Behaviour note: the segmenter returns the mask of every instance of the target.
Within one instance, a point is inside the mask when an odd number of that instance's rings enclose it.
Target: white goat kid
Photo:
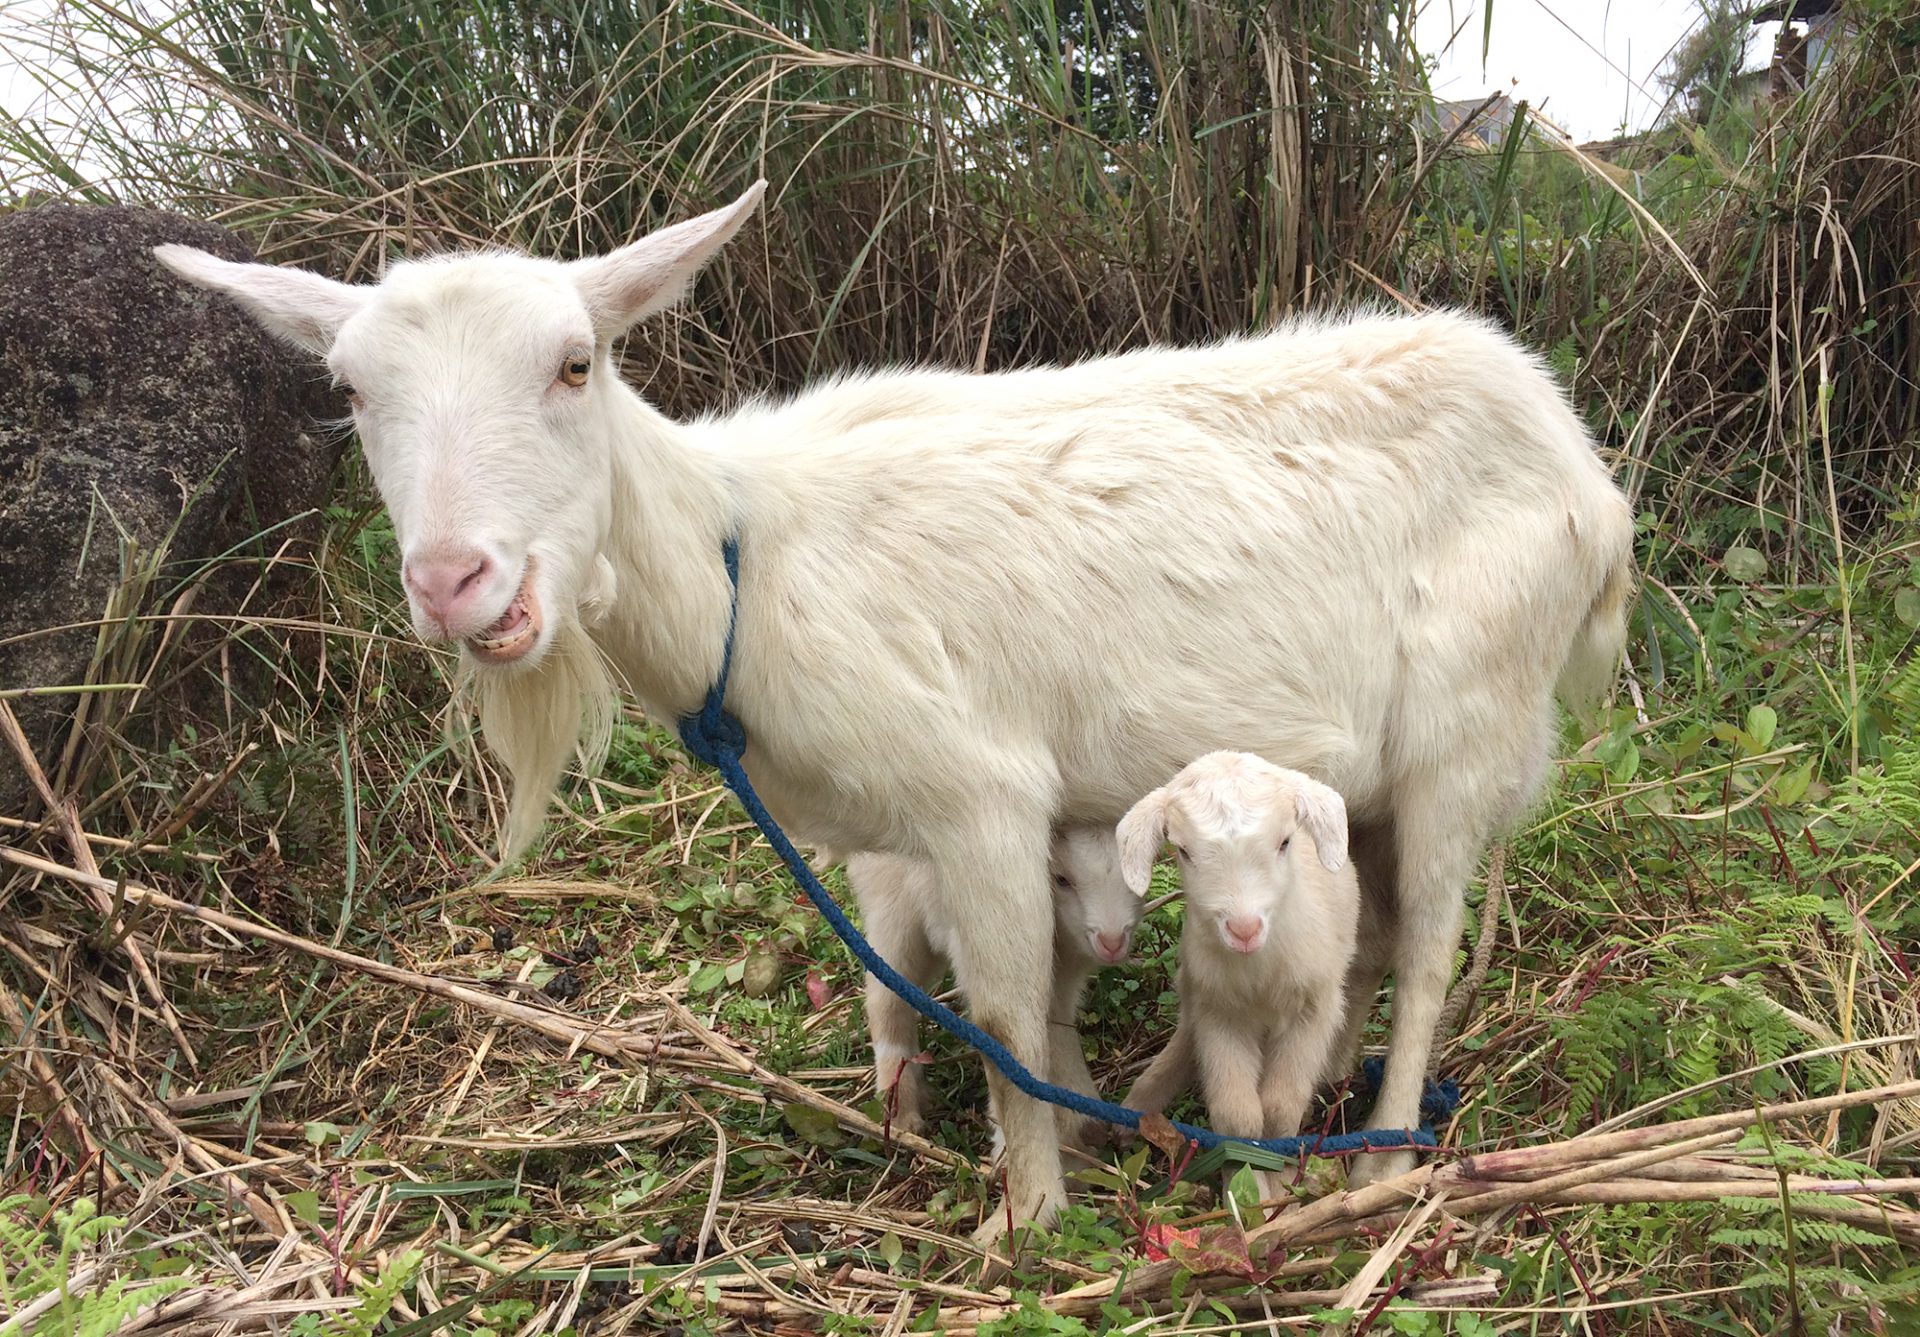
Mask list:
[[[1125,961],[1144,906],[1121,876],[1114,832],[1106,827],[1072,827],[1056,833],[1049,862],[1054,898],[1053,981],[1049,1020],[1048,1080],[1087,1095],[1098,1096],[1077,1027],[1077,1012],[1087,982],[1100,967]],[[967,914],[966,907],[944,904],[930,863],[904,856],[862,852],[847,861],[848,883],[859,903],[868,939],[888,962],[922,989],[931,989],[954,960],[957,938],[949,913]],[[892,1124],[909,1132],[922,1132],[926,1122],[926,1082],[916,1057],[920,1053],[918,1014],[874,976],[866,976],[867,1021],[873,1045],[877,1089],[890,1104]],[[1092,1136],[1079,1117],[1056,1107],[1056,1121],[1063,1141],[1088,1141]]]
[[[1317,1084],[1345,1057],[1336,1052],[1346,1008],[1344,981],[1355,953],[1361,894],[1349,859],[1345,805],[1337,793],[1301,774],[1244,753],[1215,752],[1195,761],[1129,811],[1117,827],[1122,871],[1131,889],[1144,897],[1156,856],[1167,839],[1175,845],[1185,896],[1178,985],[1180,1015],[1173,1037],[1138,1079],[1125,1103],[1144,1112],[1159,1113],[1198,1077],[1214,1130],[1235,1137],[1271,1138],[1297,1135]],[[1279,1196],[1278,1180],[1261,1174],[1263,1198]]]
[[[164,246],[161,259],[194,281],[224,291],[351,386],[357,431],[394,525],[418,633],[459,646],[477,687],[483,732],[514,780],[506,853],[528,844],[577,745],[591,764],[623,686],[660,722],[697,710],[722,661],[731,597],[721,544],[737,534],[742,567],[729,708],[745,725],[751,782],[798,840],[928,859],[955,914],[954,969],[979,1021],[1035,1072],[1046,1067],[1052,933],[1046,857],[1053,825],[1112,823],[1142,794],[1208,749],[1243,746],[1339,788],[1361,835],[1390,855],[1399,917],[1391,1051],[1375,1124],[1412,1125],[1460,930],[1464,887],[1488,835],[1536,792],[1554,731],[1553,687],[1605,685],[1619,653],[1631,580],[1631,514],[1562,394],[1536,359],[1483,321],[1447,312],[1294,323],[1266,336],[988,376],[913,370],[842,379],[796,398],[685,424],[668,421],[620,380],[611,344],[631,325],[671,304],[758,204],[760,184],[729,207],[573,264],[491,252],[396,263],[371,287]],[[990,1071],[1005,1122],[1010,1201],[990,1217],[1049,1222],[1065,1193],[1052,1115]]]

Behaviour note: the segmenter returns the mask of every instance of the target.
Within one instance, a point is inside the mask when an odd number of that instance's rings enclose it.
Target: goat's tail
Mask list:
[[[1629,540],[1621,544],[1577,632],[1555,688],[1567,708],[1584,719],[1615,681],[1626,639],[1628,611],[1639,582]]]

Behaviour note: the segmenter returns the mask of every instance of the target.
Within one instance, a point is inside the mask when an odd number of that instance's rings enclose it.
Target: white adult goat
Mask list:
[[[1054,908],[1048,1080],[1088,1095],[1098,1095],[1077,1027],[1077,1013],[1086,984],[1099,967],[1125,961],[1144,905],[1121,874],[1114,830],[1104,827],[1068,827],[1052,837],[1049,864]],[[860,853],[847,860],[847,881],[859,904],[868,941],[901,974],[924,989],[931,989],[955,958],[960,935],[949,914],[967,907],[943,902],[933,867],[923,860],[892,854]],[[918,1013],[870,974],[866,982],[867,1022],[873,1045],[876,1087],[891,1103],[893,1124],[907,1131],[921,1132],[925,1125],[926,1082],[918,1064]],[[1082,1140],[1088,1136],[1082,1120],[1060,1107],[1055,1116],[1063,1138]]]
[[[1171,840],[1178,856],[1185,900],[1178,987],[1180,1013],[1175,1033],[1128,1093],[1125,1103],[1144,1112],[1159,1113],[1198,1077],[1213,1129],[1237,1137],[1276,1138],[1298,1135],[1316,1085],[1350,1055],[1336,1053],[1346,1007],[1344,981],[1355,955],[1361,896],[1348,853],[1348,820],[1341,796],[1310,778],[1246,753],[1214,752],[1198,759],[1129,810],[1118,826],[1121,869],[1130,888],[1144,896],[1161,843]],[[1281,1191],[1277,1178],[1261,1173],[1262,1196],[1271,1199]]]
[[[1347,796],[1362,859],[1377,857],[1399,898],[1394,1027],[1377,1125],[1413,1125],[1471,871],[1489,833],[1530,799],[1547,765],[1555,681],[1592,685],[1613,670],[1630,586],[1631,515],[1576,417],[1540,363],[1483,321],[1448,313],[1298,322],[1265,336],[987,376],[917,370],[843,379],[801,396],[683,425],[665,419],[620,380],[610,346],[631,324],[670,305],[758,204],[763,182],[728,207],[574,264],[488,252],[396,264],[372,287],[165,246],[159,256],[190,280],[227,292],[272,330],[320,356],[352,391],[357,431],[394,525],[418,633],[460,645],[477,678],[485,735],[514,778],[508,852],[527,844],[577,743],[591,757],[623,685],[661,722],[695,710],[718,670],[730,616],[722,540],[738,535],[742,572],[729,707],[747,729],[747,770],[772,811],[805,841],[931,859],[958,927],[955,970],[979,1021],[1033,1071],[1045,1066],[1051,945],[1047,850],[1051,825],[1114,822],[1140,795],[1208,749],[1245,747],[1331,784]],[[1065,1194],[1051,1113],[990,1073],[1005,1118],[1012,1216],[1048,1222]],[[1412,1159],[1380,1156],[1363,1167],[1377,1176]]]

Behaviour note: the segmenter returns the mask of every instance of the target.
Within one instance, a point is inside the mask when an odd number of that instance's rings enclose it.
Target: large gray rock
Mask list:
[[[340,443],[314,427],[317,417],[339,412],[312,362],[274,343],[230,303],[185,283],[156,264],[150,249],[161,242],[184,242],[237,261],[254,258],[245,243],[221,227],[140,208],[51,205],[0,215],[0,689],[82,682],[97,640],[94,628],[34,634],[99,618],[121,580],[122,532],[144,552],[166,550],[166,567],[148,591],[149,609],[164,607],[203,562],[322,502]],[[49,769],[76,697],[13,697],[12,704]],[[11,749],[0,745],[0,813],[32,806]],[[206,612],[237,584],[215,580],[194,610]],[[286,535],[274,534],[263,543],[276,548]]]

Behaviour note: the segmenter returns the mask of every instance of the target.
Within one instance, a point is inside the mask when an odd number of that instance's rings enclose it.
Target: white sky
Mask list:
[[[1696,0],[1426,0],[1416,27],[1416,41],[1423,55],[1440,59],[1431,79],[1436,96],[1449,100],[1479,97],[1499,89],[1548,116],[1579,141],[1612,137],[1624,127],[1633,133],[1650,127],[1664,106],[1664,93],[1656,77],[1672,49],[1700,19]],[[1759,25],[1748,47],[1748,68],[1769,60],[1776,24]],[[1493,3],[1490,47],[1484,38],[1485,4]]]
[[[1697,20],[1696,0],[1425,0],[1416,31],[1422,53],[1440,60],[1432,78],[1436,95],[1449,99],[1477,98],[1497,89],[1523,99],[1567,129],[1578,140],[1609,137],[1625,127],[1636,132],[1650,126],[1662,108],[1662,93],[1655,76],[1674,45]],[[55,0],[0,0],[0,106],[13,115],[32,114],[37,89],[9,55],[7,38],[45,20]],[[1759,27],[1749,47],[1749,68],[1766,60],[1775,24]],[[1482,61],[1484,4],[1494,3],[1491,47]]]

